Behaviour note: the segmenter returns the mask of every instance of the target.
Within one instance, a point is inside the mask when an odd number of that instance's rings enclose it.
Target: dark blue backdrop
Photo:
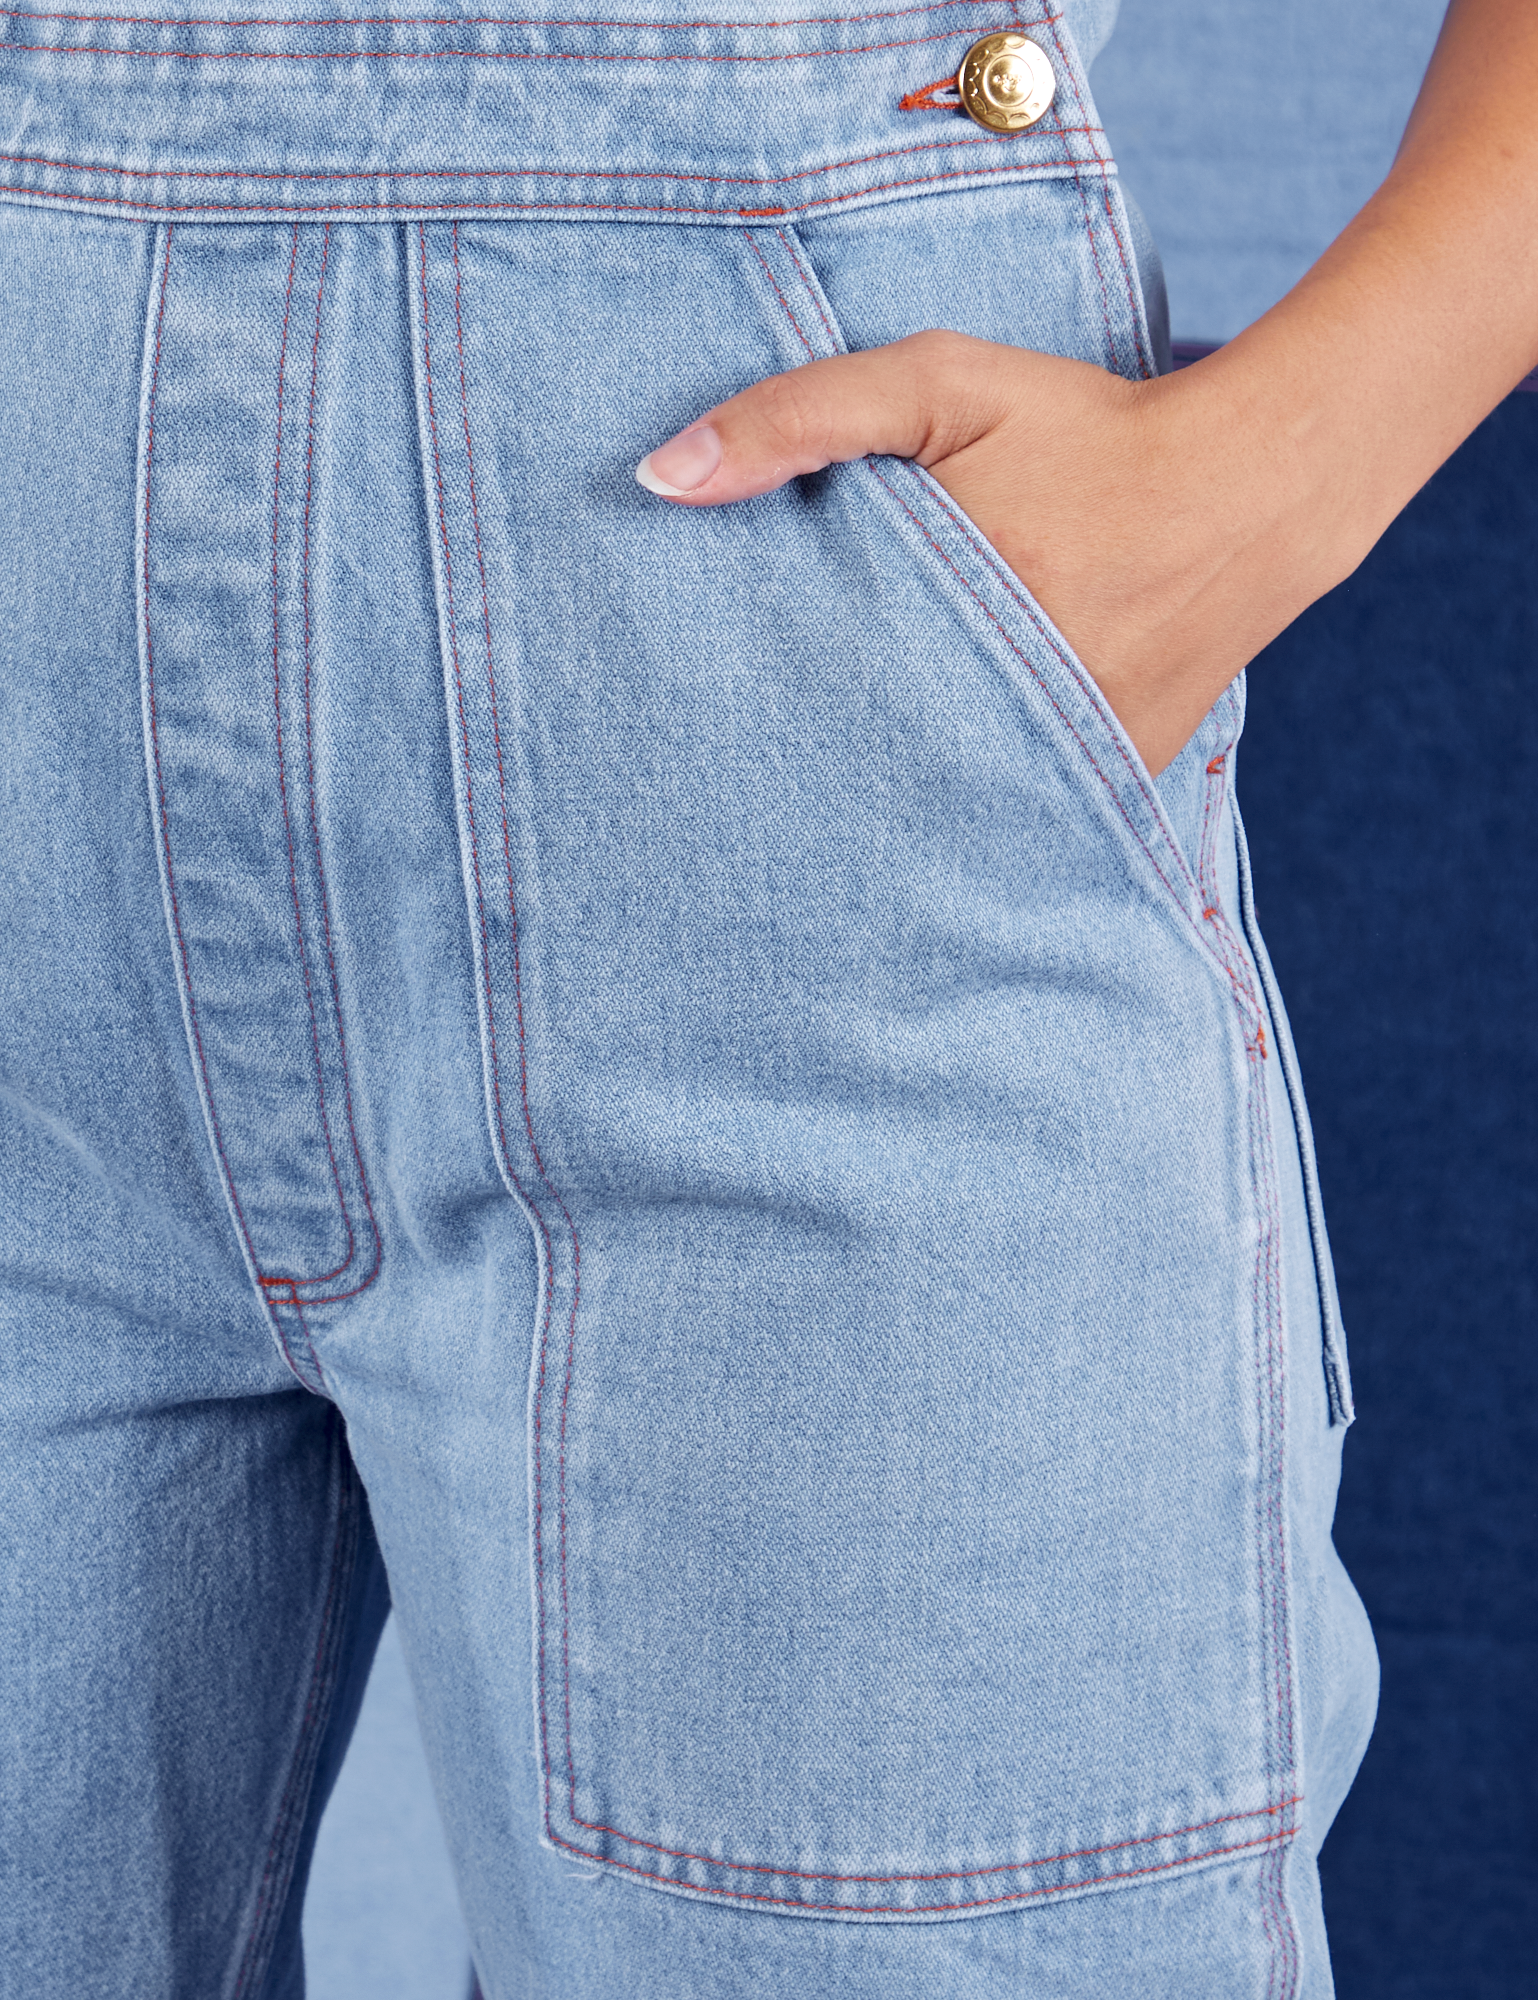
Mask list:
[[[1239,789],[1254,852],[1259,912],[1292,1016],[1312,1109],[1360,1411],[1348,1444],[1336,1539],[1374,1621],[1383,1664],[1382,1708],[1374,1740],[1321,1861],[1340,2000],[1507,2000],[1533,1990],[1535,1748],[1534,1461],[1538,1414],[1533,1310],[1538,1278],[1538,556],[1538,395],[1514,395],[1486,421],[1391,529],[1360,571],[1291,627],[1254,666]]]

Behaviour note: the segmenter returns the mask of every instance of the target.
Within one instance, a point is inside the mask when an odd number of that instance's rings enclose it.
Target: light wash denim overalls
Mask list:
[[[702,409],[769,372],[936,325],[1149,374],[1163,336],[1085,77],[1108,0],[974,0],[722,22],[611,0],[591,19],[282,13],[285,0],[227,0],[227,18],[68,11],[0,10],[0,633],[4,694],[3,864],[4,1814],[0,1990],[30,2000],[289,2000],[305,1864],[389,1594],[398,1612],[487,2000],[1320,2000],[1331,1991],[1313,1856],[1359,1758],[1375,1697],[1371,1639],[1328,1536],[1349,1395],[1302,1098],[1253,913],[1233,791],[1238,685],[1156,785],[1051,622],[937,485],[905,461],[861,461],[723,512],[674,512],[635,485],[634,461]],[[970,43],[1014,25],[1049,56],[1056,102],[1032,130],[1000,139],[935,97]]]

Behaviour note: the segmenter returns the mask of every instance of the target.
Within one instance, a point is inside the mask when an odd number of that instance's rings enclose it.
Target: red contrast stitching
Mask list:
[[[661,1854],[733,1872],[758,1872],[793,1880],[826,1881],[878,1886],[902,1883],[934,1883],[1030,1871],[1078,1859],[1088,1859],[1187,1836],[1221,1826],[1266,1817],[1277,1817],[1301,1803],[1301,1795],[1250,1811],[1223,1815],[1206,1822],[1087,1849],[1075,1850],[1031,1860],[923,1874],[855,1875],[777,1867],[771,1864],[742,1863],[671,1849],[607,1826],[578,1819],[577,1823]],[[1287,1833],[1272,1833],[1263,1837],[1267,1840],[1290,1837],[1290,1827]]]
[[[1152,375],[1153,370],[1143,346],[1136,300],[1126,251],[1116,219],[1109,191],[1109,171],[1111,163],[1092,139],[1091,144],[1102,173],[1103,203],[1108,224],[1120,260],[1130,308],[1140,376],[1146,379]],[[1064,71],[1067,75],[1081,119],[1088,117],[1075,69],[1069,61],[1058,26],[1061,16],[1054,16],[1048,24]],[[1099,272],[1099,260],[1096,252],[1096,267]],[[1080,176],[1075,174],[1076,185]]]
[[[969,523],[947,505],[942,491],[933,490],[922,470],[910,461],[903,462],[925,494],[958,532],[1028,619],[1037,632],[1089,700],[1099,709],[1105,699],[1074,657],[1060,645],[1042,619],[1032,600],[1024,594],[1018,579],[1001,562],[994,550],[974,533]],[[1119,737],[1113,742],[1126,772],[1155,818],[1161,815],[1161,806],[1153,789]],[[1175,848],[1174,853],[1177,869],[1194,895],[1197,886],[1182,855]]]
[[[341,1274],[351,1262],[356,1251],[355,1234],[335,1154],[326,1102],[319,1029],[305,938],[295,850],[287,790],[283,724],[280,647],[280,593],[279,560],[281,515],[284,379],[286,371],[293,285],[300,239],[300,225],[292,224],[291,252],[284,297],[276,385],[275,448],[271,537],[272,669],[277,769],[281,808],[288,858],[297,947],[310,1021],[318,1106],[334,1188],[343,1214],[347,1254],[332,1270],[304,1282],[327,1283]]]
[[[598,170],[512,166],[476,169],[391,169],[306,172],[249,171],[242,169],[201,170],[178,167],[144,169],[57,160],[47,157],[0,153],[0,162],[54,170],[150,180],[234,180],[280,184],[347,181],[449,180],[499,178],[543,178],[567,180],[661,181],[732,186],[778,186],[862,165],[941,151],[998,144],[997,134],[921,144],[837,161],[784,175],[762,177],[680,173],[657,170]],[[1056,128],[1066,133],[1099,133],[1100,126],[1065,127]]]
[[[1287,1558],[1279,1476],[1268,1476],[1271,1462],[1279,1467],[1286,1449],[1280,1323],[1275,1307],[1280,1281],[1280,1207],[1265,1090],[1256,1062],[1250,1064],[1250,1165],[1256,1200],[1266,1223],[1258,1249],[1251,1294],[1258,1341],[1263,1338],[1263,1369],[1256,1369],[1257,1425],[1265,1444],[1268,1478],[1256,1501],[1260,1599],[1269,1624],[1278,1742],[1291,1766],[1295,1756],[1291,1711],[1292,1668],[1287,1620]],[[1247,1054],[1266,1059],[1263,1013],[1244,951],[1222,907],[1216,857],[1217,809],[1227,790],[1227,759],[1233,736],[1206,764],[1202,824],[1199,838],[1198,867],[1206,903],[1203,913],[1215,926],[1260,1021]],[[1263,1871],[1261,1886],[1263,1920],[1271,1952],[1267,1993],[1295,1992],[1298,1942],[1286,1905],[1280,1866]]]
[[[778,283],[768,262],[754,239],[753,232],[745,229],[743,233],[803,347],[809,360],[816,359],[815,351],[795,316]],[[783,231],[777,233],[783,237]]]
[[[1220,966],[1241,1005],[1245,998],[1231,968],[1201,931],[1199,922],[1191,914],[1187,897],[1170,881],[1148,841],[1134,823],[1090,746],[1050,691],[1038,669],[925,526],[879,470],[873,458],[866,459],[867,465],[1019,658],[1085,754],[1128,829],[1176,903],[1182,917],[1195,934],[1204,951]],[[1080,671],[1052,638],[1027,600],[1012,591],[1014,598],[1053,653],[1083,688]],[[1119,742],[1116,748],[1146,796],[1146,787]],[[960,529],[960,520],[941,505],[941,510]],[[918,468],[904,460],[910,472],[918,478]]]
[[[373,26],[402,28],[475,26],[628,29],[667,32],[712,29],[741,30],[780,29],[826,25],[847,25],[938,13],[954,7],[979,8],[989,0],[931,0],[931,4],[849,16],[803,17],[764,21],[708,21],[658,22],[593,19],[564,20],[545,17],[465,17],[374,16],[349,18],[313,17],[182,18],[42,12],[0,7],[0,18],[92,25],[148,26],[199,29],[306,27],[325,28]],[[1041,25],[1060,16],[1050,15],[1028,25]]]
[[[571,1307],[568,1322],[568,1348],[559,1433],[558,1481],[563,1619],[563,1675],[569,1782],[574,1802],[575,1780],[571,1759],[568,1598],[567,1593],[565,1467],[567,1418],[581,1290],[581,1255],[579,1235],[570,1212],[546,1169],[534,1131],[528,1088],[526,1032],[521,989],[521,951],[507,806],[507,784],[500,736],[490,612],[474,465],[462,323],[462,270],[459,253],[459,225],[455,223],[451,237],[455,279],[455,316],[467,474],[481,590],[489,701],[492,715],[513,963],[521,1106],[530,1152],[539,1178],[559,1209],[571,1239],[573,1267]],[[488,988],[488,1013],[493,1002]]]
[[[1016,162],[996,168],[974,167],[904,180],[887,181],[835,195],[815,197],[792,208],[772,211],[677,205],[574,202],[411,202],[325,203],[300,206],[292,203],[196,204],[157,203],[133,197],[76,193],[0,182],[0,191],[46,200],[56,200],[182,216],[233,214],[320,216],[342,213],[443,215],[446,209],[465,212],[592,213],[616,215],[641,214],[664,217],[703,216],[732,218],[763,213],[795,213],[910,187],[925,187],[956,179],[975,179],[1005,175],[1018,178],[1057,167],[1079,168],[1083,164],[1067,156]]]
[[[816,283],[799,253],[793,237],[783,228],[776,231],[823,323],[835,354],[846,347],[834,326],[823,301],[820,285]]]
[[[464,677],[460,668],[460,639],[454,605],[454,561],[448,540],[448,503],[444,494],[444,466],[438,442],[438,407],[432,391],[432,311],[428,305],[428,234],[425,223],[417,226],[419,275],[422,292],[422,378],[428,406],[428,435],[432,440],[432,473],[438,489],[438,541],[444,553],[444,602],[448,616],[448,655],[454,671],[454,697],[460,718],[460,747],[464,756],[464,813],[470,834],[470,873],[476,887],[476,919],[480,928],[480,974],[486,1001],[486,1035],[492,1075],[492,1102],[502,1157],[524,1208],[533,1215],[544,1253],[546,1277],[540,1310],[540,1374],[534,1398],[534,1537],[540,1535],[540,1404],[544,1387],[544,1356],[550,1335],[550,1300],[554,1286],[554,1256],[545,1217],[514,1166],[502,1104],[502,1067],[496,1051],[496,1010],[492,996],[492,951],[486,918],[486,897],[480,881],[480,843],[476,838],[476,790],[470,762],[470,723],[464,709]],[[540,1596],[540,1633],[537,1640],[540,1665],[540,1744],[547,1744],[551,1734],[544,1708],[544,1579],[536,1563],[536,1587]],[[551,1778],[546,1761],[546,1789]]]
[[[373,1263],[359,1286],[340,1297],[351,1298],[373,1281],[383,1262],[383,1238],[375,1213],[355,1123],[343,1013],[318,821],[311,694],[312,668],[312,633],[310,608],[311,532],[316,403],[320,336],[331,227],[329,221],[323,225],[321,263],[318,277],[307,416],[306,462],[302,546],[302,586],[304,665],[303,685],[307,787],[310,827],[315,858],[325,951],[340,1061],[345,1117],[362,1197],[374,1240]],[[314,1299],[311,1305],[338,1301]]]
[[[959,94],[942,102],[937,101],[935,93],[942,91],[957,89],[957,72],[954,71],[902,97],[897,108],[903,113],[934,109],[954,110],[960,103]],[[1009,137],[1014,135],[1005,134],[998,136]]]
[[[240,1202],[220,1127],[198,1020],[188,952],[182,925],[172,857],[167,796],[160,751],[149,602],[150,590],[151,499],[159,378],[163,340],[163,326],[174,224],[169,224],[166,232],[147,411],[143,526],[144,628],[146,699],[169,904],[187,1002],[187,1009],[214,1145],[228,1186],[232,1208],[253,1268],[259,1269],[259,1261]],[[290,1370],[303,1382],[280,1326],[279,1339]]]
[[[701,54],[693,52],[616,54],[578,51],[493,51],[472,49],[406,50],[385,49],[301,51],[143,49],[106,45],[4,43],[7,54],[89,55],[160,61],[352,62],[357,60],[538,62],[625,64],[695,63],[743,65],[848,57],[926,45],[953,38],[959,31],[950,27],[937,34],[851,48],[814,49],[772,53]],[[980,0],[980,4],[991,7],[993,0]]]
[[[513,1162],[502,1096],[488,928],[480,866],[480,845],[476,834],[470,740],[459,651],[452,576],[452,559],[432,370],[426,226],[418,224],[424,382],[436,488],[451,661],[465,770],[466,810],[477,915],[481,938],[482,979],[486,1008],[493,1107],[503,1161],[519,1197],[533,1219],[542,1244],[546,1273],[539,1328],[539,1364],[535,1395],[533,1437],[538,1657],[541,1749],[547,1798],[550,1784],[545,1631],[546,1622],[542,1538],[543,1513],[541,1428],[555,1268],[551,1232],[542,1210],[524,1184]]]
[[[173,929],[187,997],[187,1008],[197,1063],[202,1079],[216,1154],[224,1175],[236,1221],[260,1287],[267,1294],[289,1290],[308,1343],[311,1337],[300,1308],[297,1287],[324,1284],[345,1271],[354,1257],[355,1241],[352,1221],[341,1183],[324,1102],[324,1083],[320,1071],[317,1018],[301,927],[300,949],[306,993],[310,1008],[323,1127],[333,1175],[347,1230],[348,1253],[342,1264],[330,1272],[309,1278],[262,1272],[219,1121],[209,1066],[203,1045],[172,860],[168,802],[160,751],[149,597],[152,474],[165,303],[169,285],[169,266],[174,222],[166,230],[165,260],[156,312],[155,352],[152,363],[146,438],[143,556],[145,579],[144,621],[147,702],[150,740]],[[337,1032],[343,1060],[344,1093],[350,1133],[363,1196],[375,1235],[374,1259],[370,1268],[359,1284],[342,1293],[307,1300],[311,1306],[343,1302],[371,1285],[382,1263],[382,1247],[354,1126],[338,992],[327,911],[326,930],[333,996],[337,1004]],[[283,766],[280,713],[278,723],[280,789],[298,922],[297,880]],[[295,1362],[276,1309],[273,1316],[282,1353],[295,1377],[310,1387]],[[297,244],[297,225],[285,296],[282,346],[285,351]],[[277,485],[281,469],[281,414],[282,386],[280,362],[277,458],[275,462],[274,536],[277,531]],[[274,669],[277,673],[276,538],[274,548]],[[308,492],[307,488],[305,565],[308,584]],[[325,1378],[311,1344],[311,1356],[322,1382]],[[313,427],[314,363],[312,355],[311,423]],[[311,768],[311,805],[313,825],[313,764]],[[323,872],[320,891],[326,909]],[[317,298],[317,343],[320,304]],[[308,657],[308,622],[305,637]]]
[[[752,1892],[719,1889],[699,1890],[704,1894],[736,1900],[813,1911],[826,1911],[857,1915],[891,1913],[916,1915],[985,1907],[1007,1902],[1024,1902],[1074,1890],[1157,1873],[1227,1855],[1237,1855],[1259,1848],[1272,1848],[1291,1838],[1291,1831],[1273,1833],[1256,1840],[1216,1848],[1176,1860],[993,1897],[927,1905],[858,1905],[845,1902],[816,1904],[797,1898],[778,1897]],[[694,1884],[681,1883],[676,1876],[659,1874],[610,1857],[597,1857],[553,1834],[555,1844],[586,1859],[600,1859],[603,1865],[678,1887],[697,1888]]]

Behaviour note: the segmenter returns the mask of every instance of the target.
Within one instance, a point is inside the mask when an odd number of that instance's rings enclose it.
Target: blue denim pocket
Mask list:
[[[925,475],[892,462],[849,466],[722,515],[677,513],[634,489],[627,466],[678,417],[836,340],[829,298],[791,232],[441,225],[413,233],[419,399],[494,1133],[542,1258],[530,1409],[537,1694],[547,1838],[654,1884],[808,1914],[929,1919],[1131,1880],[1287,1839],[1296,1807],[1282,1534],[1279,1250],[1262,1009],[1243,950],[1214,923],[1153,788],[1085,676],[1017,583]],[[883,220],[900,261],[904,210]]]

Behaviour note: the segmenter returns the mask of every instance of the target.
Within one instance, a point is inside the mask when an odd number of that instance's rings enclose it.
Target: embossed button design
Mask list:
[[[1035,125],[1051,106],[1057,82],[1050,62],[1043,50],[1028,37],[1014,33],[994,33],[977,42],[965,55],[956,80],[964,110],[980,125],[994,132],[1019,132]]]

